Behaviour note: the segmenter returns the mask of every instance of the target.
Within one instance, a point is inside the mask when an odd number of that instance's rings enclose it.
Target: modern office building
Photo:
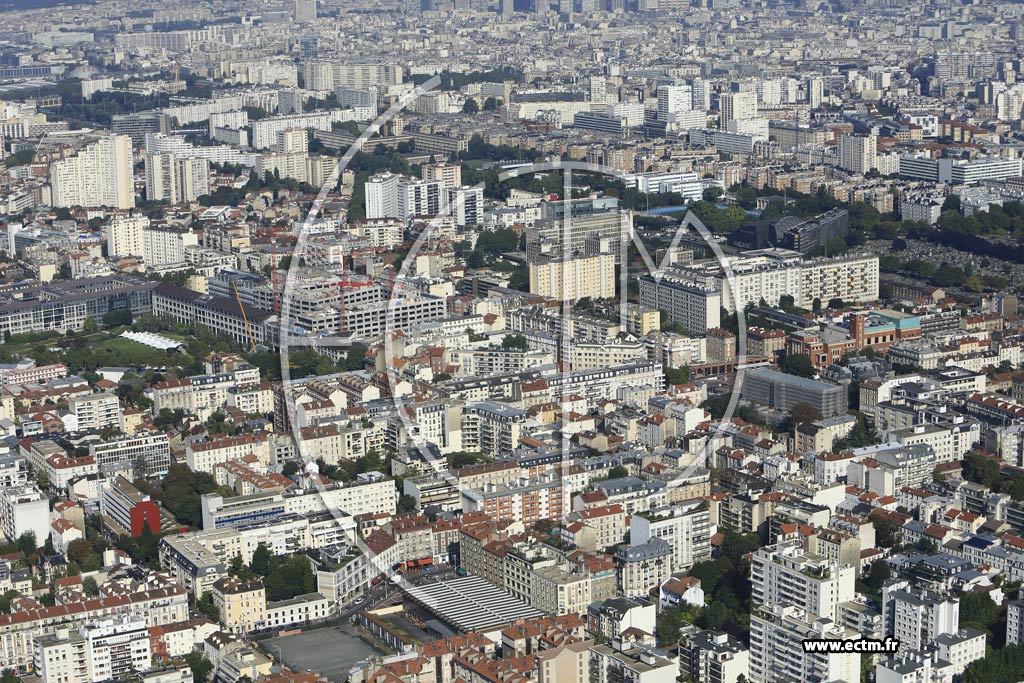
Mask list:
[[[799,404],[806,404],[816,408],[824,419],[844,414],[848,411],[848,398],[845,386],[831,384],[813,379],[795,376],[767,368],[755,368],[744,373],[741,393],[742,397],[760,405],[787,412]]]
[[[131,470],[133,475],[137,469],[142,469],[147,477],[166,473],[171,463],[171,454],[167,433],[157,432],[143,432],[92,443],[89,446],[90,456],[94,458],[101,472],[119,472]]]
[[[104,522],[110,530],[117,534],[127,534],[134,537],[140,536],[147,524],[154,535],[159,534],[161,530],[161,509],[159,504],[141,491],[122,475],[118,475],[114,478],[105,480],[100,487],[100,512]]]
[[[0,334],[8,331],[12,334],[35,332],[81,330],[87,320],[101,321],[105,314],[112,311],[129,310],[135,315],[151,311],[151,293],[158,283],[124,275],[113,275],[100,277],[58,281],[21,288],[16,292],[17,296],[0,295]]]

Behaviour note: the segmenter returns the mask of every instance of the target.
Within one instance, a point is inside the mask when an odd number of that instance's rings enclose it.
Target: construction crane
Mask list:
[[[232,280],[231,284],[245,324],[246,330],[250,339],[253,354],[257,352],[257,345],[250,323],[248,319],[235,281]]]

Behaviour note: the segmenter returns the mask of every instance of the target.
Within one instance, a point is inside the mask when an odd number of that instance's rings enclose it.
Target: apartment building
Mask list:
[[[489,484],[480,489],[462,489],[462,508],[464,512],[484,511],[492,519],[520,522],[528,526],[542,520],[560,520],[563,514],[569,510],[569,492],[557,475],[547,475],[534,479],[526,479],[500,484]]]
[[[245,634],[256,629],[266,621],[267,614],[266,591],[260,578],[244,581],[235,577],[227,577],[214,582],[212,593],[213,602],[219,613],[219,622],[226,631],[237,634]]]
[[[108,393],[96,393],[82,396],[74,396],[68,400],[68,409],[75,418],[76,430],[71,431],[91,431],[109,428],[120,429],[122,417],[118,396]]]
[[[837,605],[854,599],[856,570],[854,566],[842,565],[805,552],[798,544],[780,544],[761,548],[754,553],[751,562],[752,601],[757,604],[768,605],[782,603],[792,605],[815,616],[835,620]]]
[[[270,439],[268,435],[252,434],[243,434],[238,436],[223,436],[199,443],[189,443],[186,447],[186,462],[192,471],[213,473],[217,465],[227,462],[241,460],[247,456],[254,456],[261,465],[268,466],[271,461]]]
[[[108,135],[86,145],[73,156],[55,162],[50,165],[49,176],[52,196],[51,202],[54,207],[103,206],[120,209],[128,209],[135,206],[132,165],[132,143],[130,137],[123,135]]]
[[[463,448],[471,452],[476,451],[493,458],[507,457],[519,446],[525,424],[530,417],[526,411],[496,401],[482,401],[468,404],[463,409],[461,425]]]
[[[925,590],[912,589],[908,581],[895,581],[884,587],[882,594],[882,621],[886,636],[896,637],[900,642],[900,653],[910,653],[924,651],[941,635],[955,635],[959,629],[959,601]]]
[[[149,627],[186,620],[189,616],[188,597],[185,589],[177,585],[169,584],[164,586],[106,597],[82,600],[21,613],[0,615],[0,659],[5,665],[21,672],[27,671],[35,662],[35,639],[54,635],[61,629],[72,630],[98,620],[137,615]]]
[[[711,558],[711,548],[710,539],[716,532],[716,527],[711,521],[707,502],[701,499],[693,499],[678,503],[672,506],[657,508],[633,514],[630,519],[630,544],[635,546],[646,544],[653,538],[659,538],[670,544],[673,550],[672,567],[676,572],[688,569],[698,562],[702,562]]]
[[[534,294],[565,301],[576,301],[583,298],[600,299],[615,297],[616,281],[615,256],[609,252],[590,255],[579,255],[539,259],[528,264],[529,276],[529,291]]]
[[[684,635],[679,644],[679,673],[682,678],[703,683],[735,683],[741,676],[748,680],[750,676],[750,650],[734,637],[723,632],[706,630]]]
[[[816,298],[821,303],[837,298],[852,302],[871,302],[879,298],[879,275],[878,258],[873,256],[845,256],[804,260],[800,252],[774,247],[727,256],[722,262],[707,261],[675,267],[666,271],[666,276],[714,281],[720,293],[721,306],[731,313],[750,304],[757,304],[761,301],[776,307],[783,296],[792,297],[796,306],[811,309]]]
[[[787,683],[791,681],[857,681],[860,675],[860,653],[812,653],[804,651],[803,641],[808,639],[853,640],[859,637],[858,633],[835,624],[831,619],[815,616],[795,606],[787,604],[776,604],[755,609],[751,616],[750,631],[749,679],[754,683]]]
[[[634,683],[674,683],[678,672],[678,665],[648,648],[624,644],[620,639],[608,645],[594,645],[589,649],[590,683],[616,683],[620,681],[630,681]]]
[[[136,617],[123,616],[115,619],[104,619],[83,625],[75,632],[60,628],[56,633],[35,639],[34,673],[47,683],[89,683],[93,681],[116,680],[126,677],[133,673],[149,669],[152,663],[149,632],[145,621]]]
[[[653,537],[645,543],[637,545],[624,545],[617,548],[614,558],[617,570],[619,592],[628,597],[643,597],[648,595],[651,588],[661,585],[674,571],[673,562],[674,550],[668,542],[656,537]]]
[[[714,278],[693,276],[686,272],[670,270],[660,274],[641,276],[639,280],[639,300],[642,307],[666,311],[668,322],[680,324],[690,335],[705,335],[709,329],[720,327],[720,313],[723,306],[722,291],[720,285]]]
[[[48,498],[33,485],[26,484],[0,489],[0,527],[9,542],[14,542],[25,533],[34,535],[37,545],[41,546],[50,535],[50,512]]]

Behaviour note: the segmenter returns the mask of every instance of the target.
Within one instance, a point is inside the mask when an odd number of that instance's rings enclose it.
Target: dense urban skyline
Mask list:
[[[1021,2],[734,0],[445,0],[156,3],[0,1],[0,683],[1018,683],[1024,658],[1024,321],[1017,307],[1024,277],[1024,20]]]

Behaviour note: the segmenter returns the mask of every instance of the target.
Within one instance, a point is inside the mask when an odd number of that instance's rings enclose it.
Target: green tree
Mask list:
[[[805,354],[786,354],[783,359],[780,365],[781,369],[786,373],[802,377],[809,378],[815,376],[815,369],[809,356]]]
[[[713,203],[717,201],[721,198],[723,191],[720,187],[714,186],[709,186],[703,190],[703,199],[704,201]]]
[[[499,103],[497,99],[493,97],[487,97],[484,102],[483,107],[482,106],[483,111],[495,111],[498,109]]]
[[[468,98],[464,104],[462,111],[465,114],[477,114],[479,111],[479,106],[474,98]]]
[[[892,572],[887,562],[880,559],[872,563],[869,573],[864,583],[876,591],[880,591],[885,581],[892,577]]]
[[[960,627],[971,627],[983,631],[992,632],[992,627],[996,619],[997,607],[986,592],[972,592],[962,596],[960,600]]]
[[[966,479],[990,488],[997,487],[1001,483],[1002,477],[999,463],[994,459],[978,453],[970,453],[963,459],[963,474]]]
[[[405,494],[401,494],[398,499],[396,507],[396,512],[399,514],[408,514],[416,511],[417,507],[416,499],[412,496]]]
[[[197,651],[192,651],[185,656],[185,661],[191,670],[193,675],[193,680],[197,683],[201,683],[207,681],[214,669],[214,665],[210,661],[205,655]]]
[[[215,622],[219,621],[220,616],[219,611],[214,603],[211,591],[205,591],[197,602],[196,605],[196,609],[210,620]]]
[[[672,385],[686,384],[690,382],[691,376],[691,372],[689,366],[683,366],[679,368],[672,368],[665,366],[664,371],[667,384]]]
[[[251,567],[256,574],[262,576],[269,574],[271,567],[271,554],[265,545],[261,543],[254,552]]]
[[[255,578],[255,573],[251,568],[245,565],[240,554],[236,554],[230,562],[228,570],[230,575],[246,581]]]
[[[283,465],[282,470],[282,474],[285,476],[293,476],[299,472],[299,465],[296,461],[290,460]]]
[[[791,408],[789,413],[790,421],[794,429],[801,424],[809,422],[814,422],[822,418],[820,411],[812,405],[805,403],[797,403]]]
[[[516,334],[512,335],[506,335],[502,342],[502,349],[507,350],[516,350],[527,351],[529,348],[528,339],[523,335]]]
[[[616,465],[609,469],[607,479],[618,479],[623,478],[629,476],[628,470],[624,466],[620,465]]]
[[[880,548],[893,548],[899,544],[902,536],[902,528],[888,517],[877,516],[872,522],[876,536],[876,542]]]
[[[20,552],[27,557],[32,555],[37,549],[35,533],[32,531],[27,531],[17,538],[16,544]]]

